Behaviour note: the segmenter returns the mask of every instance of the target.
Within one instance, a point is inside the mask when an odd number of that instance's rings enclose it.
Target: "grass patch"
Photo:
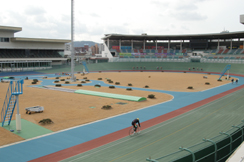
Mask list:
[[[39,123],[44,124],[50,124],[54,122],[50,119],[48,117],[47,119],[43,119],[39,121]]]
[[[104,105],[101,109],[108,110],[112,109],[112,106],[108,105]]]
[[[149,93],[148,98],[153,99],[155,98],[155,95],[151,94],[150,95]]]
[[[109,86],[109,88],[113,88],[112,89],[116,87],[114,86]]]

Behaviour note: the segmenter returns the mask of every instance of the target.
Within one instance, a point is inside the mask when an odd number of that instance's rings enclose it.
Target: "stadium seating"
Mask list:
[[[125,49],[121,49],[122,54],[123,53],[127,53],[127,50]]]
[[[237,49],[235,53],[233,54],[241,54],[241,53],[243,49]]]
[[[215,49],[211,51],[210,54],[216,54],[217,50]]]
[[[221,49],[219,50],[218,50],[217,54],[223,54],[221,53],[225,50]]]
[[[187,53],[187,49],[183,49],[182,52],[183,53]]]
[[[227,54],[229,51],[229,49],[225,49],[222,54]]]
[[[227,54],[235,54],[237,50],[238,49],[231,49],[233,50],[229,50]]]
[[[1,49],[0,52],[0,58],[58,58],[63,57],[57,52],[59,51],[49,50],[31,50],[28,52],[27,52],[24,50],[15,50],[17,49],[11,50],[12,49],[5,50]]]

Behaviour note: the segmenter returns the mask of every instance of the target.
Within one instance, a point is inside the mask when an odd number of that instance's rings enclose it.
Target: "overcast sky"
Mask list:
[[[75,30],[75,41],[85,40],[89,41],[102,42],[101,38],[106,34],[112,33],[123,34],[139,34],[146,33],[149,35],[164,35],[187,34],[195,34],[218,33],[225,29],[231,32],[238,31],[244,31],[244,25],[240,24],[240,15],[244,13],[244,0],[120,0],[74,0]],[[71,0],[0,0],[0,25],[5,26],[11,26],[22,27],[22,31],[15,34],[16,37],[44,38],[61,39],[71,39]]]

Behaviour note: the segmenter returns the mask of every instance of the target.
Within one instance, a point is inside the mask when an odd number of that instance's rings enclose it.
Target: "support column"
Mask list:
[[[144,38],[143,45],[143,50],[145,50],[145,40]]]
[[[180,46],[180,51],[182,54],[182,41],[181,39]]]
[[[134,53],[133,48],[133,40],[131,40],[131,51],[132,49],[131,53]]]
[[[170,49],[170,40],[168,40],[168,50],[167,51],[171,50]]]
[[[109,50],[109,37],[107,40],[107,46]]]
[[[230,50],[232,50],[232,37],[231,39],[230,46]]]
[[[219,50],[219,40],[218,38],[218,43],[217,50]]]
[[[119,41],[119,48],[121,51],[121,38]]]
[[[16,121],[16,129],[19,133],[21,130],[21,114],[19,114],[19,95],[16,95],[16,104],[17,108]]]
[[[156,51],[157,49],[157,40],[155,40],[156,46]]]

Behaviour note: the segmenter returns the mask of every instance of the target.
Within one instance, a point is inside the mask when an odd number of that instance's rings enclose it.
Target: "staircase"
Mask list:
[[[86,72],[90,73],[89,72],[89,71],[85,61],[82,61],[82,63],[85,68]]]
[[[226,66],[221,73],[220,78],[219,76],[219,81],[223,75],[224,77],[225,72],[231,68],[231,67],[230,63],[229,65],[226,65]]]
[[[6,95],[3,106],[1,113],[1,117],[2,127],[5,125],[10,125],[10,124],[14,110],[17,104],[18,107],[18,96],[21,94],[23,94],[23,80],[12,80],[14,81],[10,81],[10,82]]]

